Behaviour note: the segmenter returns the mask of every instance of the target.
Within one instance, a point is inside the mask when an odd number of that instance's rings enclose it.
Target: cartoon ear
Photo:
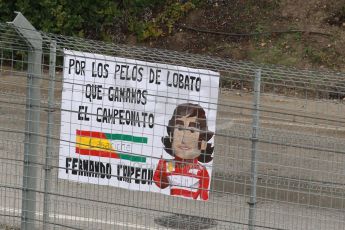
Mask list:
[[[200,149],[201,151],[205,151],[207,147],[207,142],[203,140],[202,139]]]

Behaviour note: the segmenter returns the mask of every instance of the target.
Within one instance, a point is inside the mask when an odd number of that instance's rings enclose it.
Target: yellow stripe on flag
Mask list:
[[[114,149],[113,149],[110,141],[106,139],[96,138],[91,137],[77,136],[76,139],[76,147],[82,149],[98,150],[103,151],[114,151]]]

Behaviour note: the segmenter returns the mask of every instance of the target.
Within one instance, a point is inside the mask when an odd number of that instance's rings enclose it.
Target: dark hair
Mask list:
[[[197,104],[185,103],[177,106],[174,111],[172,118],[168,122],[167,130],[168,136],[162,137],[162,142],[164,146],[164,150],[170,155],[174,156],[174,153],[172,149],[172,143],[170,139],[173,137],[176,119],[183,116],[192,117],[197,117],[197,121],[200,125],[199,127],[200,131],[198,148],[201,149],[201,141],[207,142],[213,137],[214,133],[208,130],[207,122],[205,112],[203,108]],[[211,143],[207,143],[206,149],[201,151],[200,155],[197,160],[203,163],[209,163],[212,159],[212,155],[214,148]]]

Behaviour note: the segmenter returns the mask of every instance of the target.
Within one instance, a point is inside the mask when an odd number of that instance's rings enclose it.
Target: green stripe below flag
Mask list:
[[[121,153],[118,152],[118,154],[121,160],[122,159],[127,160],[135,162],[140,162],[145,163],[146,161],[146,157],[133,155],[129,154]]]
[[[115,134],[105,133],[106,138],[110,140],[119,140],[132,142],[136,143],[140,143],[147,144],[148,140],[148,138],[146,137],[142,137],[129,135],[123,134]]]

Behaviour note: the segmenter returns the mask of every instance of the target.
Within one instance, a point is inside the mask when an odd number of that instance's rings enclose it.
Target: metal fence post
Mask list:
[[[54,100],[55,78],[56,52],[56,42],[51,40],[50,47],[49,72],[49,79],[50,79],[49,83],[48,104],[48,119],[47,130],[46,147],[45,168],[44,166],[45,171],[44,190],[44,199],[43,220],[43,229],[48,229],[50,209],[50,190],[52,162],[52,132],[53,128],[52,125],[54,122]]]
[[[255,224],[256,198],[257,175],[257,148],[259,132],[259,119],[260,97],[260,92],[261,74],[261,70],[259,69],[255,71],[254,93],[253,108],[253,115],[252,132],[252,136],[251,140],[252,142],[251,165],[251,173],[250,177],[251,185],[251,191],[249,205],[249,230],[254,230],[255,228]]]
[[[24,153],[23,182],[22,201],[21,224],[21,230],[30,230],[35,229],[36,200],[38,159],[38,151],[40,124],[40,87],[41,83],[42,39],[41,35],[35,29],[31,24],[19,11],[12,23],[17,32],[26,40],[30,47],[28,51],[28,61],[27,84],[26,107],[26,119]]]

